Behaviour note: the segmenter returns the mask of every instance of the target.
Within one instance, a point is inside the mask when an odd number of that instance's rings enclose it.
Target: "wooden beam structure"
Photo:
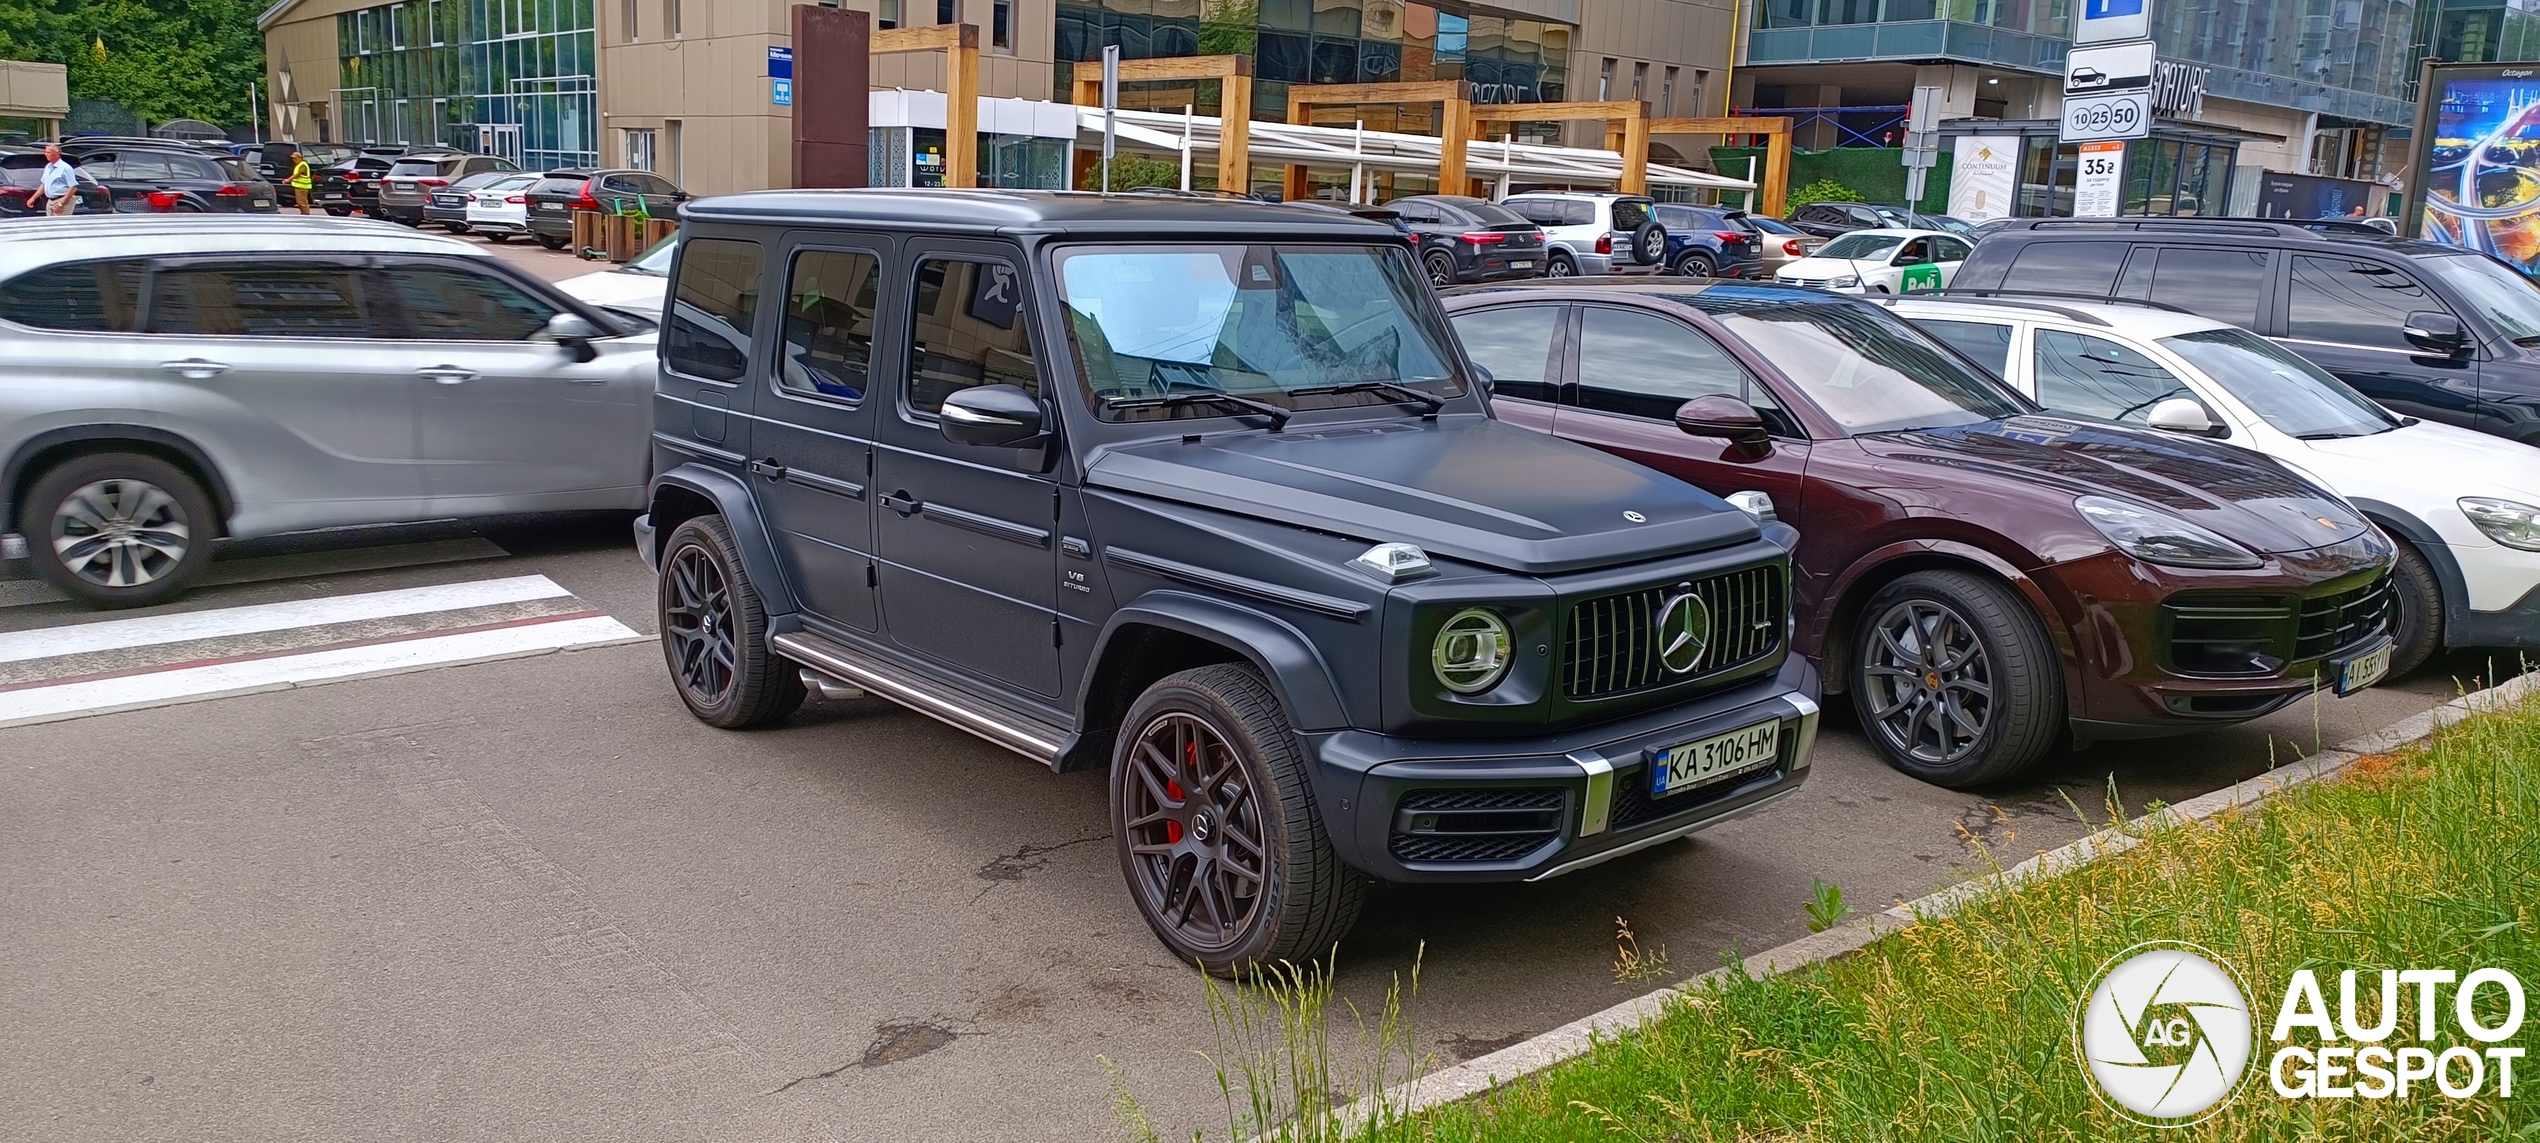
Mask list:
[[[1579,101],[1524,104],[1495,104],[1471,109],[1477,132],[1480,124],[1549,121],[1600,121],[1607,124],[1606,146],[1623,157],[1617,190],[1626,194],[1646,194],[1649,134],[1646,104],[1640,101]]]
[[[1766,135],[1767,143],[1763,175],[1760,181],[1761,213],[1779,219],[1785,212],[1790,170],[1793,119],[1782,116],[1730,116],[1725,117],[1673,118],[1652,119],[1647,123],[1650,134]]]
[[[1252,110],[1252,62],[1250,57],[1235,55],[1121,60],[1119,78],[1122,83],[1213,79],[1220,82],[1221,90],[1218,189],[1246,193],[1250,192],[1249,128]],[[1096,107],[1100,106],[1100,64],[1090,70],[1079,64],[1072,86],[1072,101],[1076,106]]]
[[[1470,194],[1466,171],[1466,144],[1472,136],[1474,108],[1467,83],[1462,80],[1291,86],[1289,90],[1289,123],[1310,126],[1313,108],[1370,104],[1435,104],[1441,107],[1438,194]],[[1292,201],[1307,195],[1306,167],[1292,164],[1286,168],[1284,197]]]
[[[947,58],[947,121],[945,131],[945,186],[965,188],[977,186],[977,134],[979,79],[979,27],[972,23],[882,30],[871,33],[871,52],[876,55],[944,50]]]

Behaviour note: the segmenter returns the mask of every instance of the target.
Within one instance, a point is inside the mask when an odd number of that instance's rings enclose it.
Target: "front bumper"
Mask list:
[[[1753,811],[1796,790],[1807,776],[1819,721],[1819,677],[1803,657],[1792,654],[1777,673],[1679,705],[1616,722],[1539,738],[1508,740],[1416,739],[1351,730],[1305,736],[1334,843],[1346,862],[1378,879],[1397,882],[1500,882],[1541,880],[1622,856]],[[1649,766],[1657,751],[1771,720],[1781,724],[1775,761],[1764,769],[1658,799],[1647,794]],[[1446,822],[1421,833],[1423,816]]]
[[[634,543],[649,574],[658,574],[658,549],[656,541],[656,530],[648,513],[635,518],[631,526]]]
[[[424,217],[425,205],[421,203],[400,203],[383,199],[374,201],[374,211],[377,216],[390,220],[408,224],[420,224]]]
[[[2498,611],[2467,611],[2448,626],[2444,633],[2444,644],[2453,647],[2491,647],[2540,652],[2540,587],[2536,587],[2510,606]]]

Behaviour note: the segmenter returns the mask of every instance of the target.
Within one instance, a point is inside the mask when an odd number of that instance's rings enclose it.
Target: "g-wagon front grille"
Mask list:
[[[1779,565],[1766,565],[1713,576],[1698,581],[1654,587],[1580,602],[1570,610],[1561,675],[1562,692],[1572,700],[1599,699],[1713,675],[1763,659],[1779,647],[1785,626],[1784,577]],[[1710,617],[1710,639],[1701,657],[1688,672],[1671,673],[1660,660],[1661,638],[1656,625],[1668,601],[1688,590],[1704,604]]]
[[[2391,616],[2390,578],[2385,575],[2362,587],[2340,593],[2302,600],[2295,660],[2320,657],[2387,630]]]

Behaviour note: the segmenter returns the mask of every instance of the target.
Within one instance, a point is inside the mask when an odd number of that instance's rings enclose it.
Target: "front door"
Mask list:
[[[1562,362],[1558,354],[1569,314],[1567,306],[1554,304],[1497,307],[1458,313],[1451,320],[1469,358],[1492,376],[1492,413],[1503,421],[1547,433],[1555,432]]]
[[[883,624],[892,641],[907,650],[1045,699],[1060,690],[1056,625],[1055,481],[1043,475],[1044,450],[959,446],[942,437],[937,417],[946,396],[966,387],[1006,383],[1038,396],[1043,389],[1020,251],[998,243],[934,243],[915,251],[913,278],[900,286],[894,306],[907,317],[892,340],[899,345],[897,406],[877,417],[874,518]]]
[[[395,258],[380,269],[381,292],[399,308],[411,337],[394,360],[408,378],[418,416],[418,446],[434,511],[461,514],[615,507],[644,484],[648,466],[653,353],[615,338],[592,343],[601,356],[584,363],[542,333],[557,308],[502,277],[452,261]]]
[[[2478,381],[2475,363],[2468,357],[2452,358],[2424,353],[2407,342],[2401,332],[2411,312],[2449,312],[2441,300],[2403,271],[2375,261],[2295,254],[2289,260],[2283,333],[2288,347],[2343,380],[2369,398],[2397,412],[2467,428],[2478,428]]]
[[[871,485],[874,410],[889,405],[888,387],[876,401],[870,389],[870,366],[880,306],[880,266],[891,248],[885,238],[823,233],[814,244],[793,248],[785,272],[785,308],[775,377],[758,380],[749,483],[797,596],[812,614],[867,633],[877,628]]]

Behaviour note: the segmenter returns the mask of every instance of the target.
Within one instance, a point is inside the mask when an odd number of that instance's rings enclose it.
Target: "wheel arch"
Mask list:
[[[204,450],[188,438],[158,427],[126,424],[89,424],[53,429],[30,438],[0,464],[0,534],[18,531],[25,497],[45,472],[77,456],[108,452],[134,452],[166,461],[198,481],[214,502],[218,534],[227,535],[227,522],[237,508],[234,493],[221,471]]]
[[[2465,577],[2449,547],[2435,530],[2412,512],[2393,504],[2367,498],[2349,497],[2348,501],[2397,542],[2406,543],[2433,568],[2439,583],[2446,636],[2468,618],[2468,595]]]
[[[1179,671],[1214,663],[1245,663],[1259,672],[1277,696],[1293,725],[1300,730],[1334,729],[1350,723],[1327,665],[1304,634],[1273,616],[1210,598],[1170,589],[1151,592],[1114,611],[1097,641],[1078,700],[1077,732],[1056,768],[1064,771],[1107,764],[1113,737],[1131,705],[1156,680]]]
[[[692,461],[655,476],[647,496],[647,511],[651,517],[654,551],[649,553],[648,566],[659,566],[660,546],[680,523],[703,515],[721,515],[730,529],[747,573],[769,615],[790,614],[799,610],[764,525],[747,488],[733,475]]]
[[[1992,551],[1951,541],[1921,541],[1884,548],[1856,562],[1830,591],[1835,604],[1827,610],[1823,639],[1818,654],[1823,689],[1830,695],[1849,690],[1848,672],[1853,632],[1869,599],[1885,586],[1905,576],[1922,571],[1962,571],[1988,576],[2012,587],[2035,611],[2062,661],[2067,695],[2079,695],[2078,654],[2073,635],[2051,597],[2034,579]]]

